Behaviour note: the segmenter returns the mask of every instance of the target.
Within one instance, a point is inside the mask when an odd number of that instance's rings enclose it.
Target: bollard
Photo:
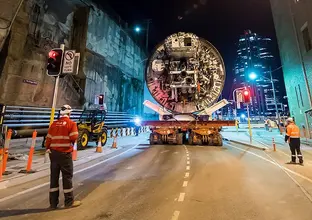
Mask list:
[[[29,153],[28,160],[26,168],[26,170],[21,170],[20,173],[33,173],[36,171],[31,170],[32,163],[34,151],[35,151],[35,148],[37,133],[36,129],[33,133],[32,137],[32,141]]]
[[[113,136],[114,131],[113,127],[110,131],[110,138],[114,137]]]
[[[111,148],[113,148],[117,149],[117,136],[114,136],[114,138],[113,143]]]
[[[3,158],[4,155],[3,154],[4,151],[3,148],[0,148],[0,182],[2,179],[2,172]]]
[[[76,140],[73,147],[72,160],[75,161],[77,160],[77,142]]]
[[[7,163],[8,157],[8,152],[11,138],[12,134],[12,130],[10,128],[9,131],[8,130],[4,146],[3,152],[2,155],[3,153],[2,169],[2,175],[8,175],[12,173],[13,172],[7,171],[6,170]]]
[[[123,137],[123,128],[120,128],[120,136]]]
[[[96,153],[102,153],[102,147],[101,138],[100,136],[96,150]]]
[[[273,149],[275,153],[276,150],[276,146],[274,138],[272,138]]]

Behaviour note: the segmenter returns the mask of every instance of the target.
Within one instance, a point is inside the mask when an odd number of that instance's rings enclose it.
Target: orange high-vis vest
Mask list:
[[[62,152],[72,152],[73,150],[73,145],[76,140],[77,140],[78,136],[78,130],[76,122],[70,120],[68,116],[63,116],[58,120],[53,122],[48,131],[48,134],[46,140],[46,148],[49,149]]]
[[[291,138],[300,138],[300,132],[299,127],[292,123],[288,125],[287,128],[287,136]]]

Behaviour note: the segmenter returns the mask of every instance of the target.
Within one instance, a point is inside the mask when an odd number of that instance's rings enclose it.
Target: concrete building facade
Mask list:
[[[301,128],[305,127],[307,131],[312,131],[312,122],[311,114],[308,113],[312,106],[311,100],[312,78],[312,16],[311,12],[312,8],[312,2],[308,0],[270,0],[278,42],[283,69],[286,90],[289,106],[291,116],[295,118],[296,122]],[[311,136],[309,132],[305,133]]]
[[[111,16],[109,12],[88,0],[83,1],[75,0],[56,0],[52,1],[36,0],[25,0],[18,12],[0,53],[0,103],[10,105],[51,107],[54,85],[54,78],[46,75],[46,65],[49,51],[63,43],[66,49],[73,49],[81,54],[79,74],[74,76],[68,75],[61,79],[57,106],[67,103],[77,108],[89,104],[93,104],[97,95],[104,94],[107,107],[109,111],[117,111],[138,114],[142,113],[143,91],[143,79],[145,54],[141,48],[125,30],[124,25],[121,20]],[[0,11],[8,11],[17,6],[8,4],[4,7],[1,7]],[[4,40],[5,31],[0,36]],[[0,16],[0,21],[5,19]]]

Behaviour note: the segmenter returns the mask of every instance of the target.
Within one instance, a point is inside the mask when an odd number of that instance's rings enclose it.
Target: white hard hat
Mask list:
[[[292,119],[291,117],[286,120],[288,122],[294,122],[293,117]]]
[[[60,114],[63,115],[64,115],[68,114],[72,112],[72,110],[71,106],[67,105],[63,105],[61,108]]]

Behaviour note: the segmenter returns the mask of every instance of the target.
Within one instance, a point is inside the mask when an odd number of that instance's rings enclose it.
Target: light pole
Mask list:
[[[279,70],[279,69],[283,67],[281,66],[276,69],[272,71],[271,68],[271,66],[269,71],[270,75],[270,78],[269,78],[262,76],[260,77],[262,78],[270,81],[272,86],[273,93],[273,97],[275,105],[276,117],[278,121],[278,123],[280,122],[280,118],[278,110],[277,102],[276,97],[276,92],[274,82],[272,75],[272,72]],[[252,71],[249,75],[249,77],[251,80],[255,80],[257,78],[257,74],[253,72]]]
[[[150,19],[146,19],[146,31],[145,29],[146,33],[146,43],[145,41],[146,45],[145,45],[146,47],[146,51],[148,51],[149,38],[149,34],[150,24],[152,20]],[[141,28],[140,26],[135,26],[134,30],[135,30],[136,33],[140,33],[142,29]]]

